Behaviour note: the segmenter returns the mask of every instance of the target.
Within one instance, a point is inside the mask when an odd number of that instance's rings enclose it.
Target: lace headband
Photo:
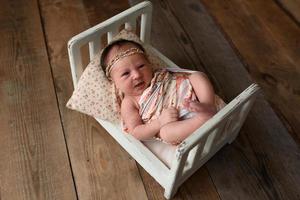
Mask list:
[[[133,48],[128,49],[124,51],[118,53],[108,64],[106,68],[106,75],[109,79],[110,77],[110,73],[112,69],[114,64],[116,63],[121,59],[128,56],[135,54],[144,54],[144,50],[143,52],[141,49],[133,47]]]

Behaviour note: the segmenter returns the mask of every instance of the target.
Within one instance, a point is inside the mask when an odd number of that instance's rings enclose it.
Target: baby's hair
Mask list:
[[[106,47],[102,53],[101,60],[101,66],[104,72],[106,71],[107,65],[108,64],[107,61],[107,56],[113,47],[117,47],[116,46],[120,48],[124,45],[128,44],[132,44],[137,48],[143,51],[144,53],[145,51],[141,44],[138,43],[133,41],[122,39],[120,40],[116,40],[118,41],[113,42]]]

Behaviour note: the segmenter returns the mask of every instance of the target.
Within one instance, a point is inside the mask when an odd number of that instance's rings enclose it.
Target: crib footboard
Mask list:
[[[213,117],[203,125],[179,145],[176,151],[176,157],[173,161],[169,177],[169,186],[165,188],[165,197],[169,199],[176,193],[176,191],[181,184],[207,161],[221,148],[226,144],[232,142],[237,136],[241,127],[245,120],[254,102],[259,89],[258,84],[252,84],[238,96],[227,105]]]

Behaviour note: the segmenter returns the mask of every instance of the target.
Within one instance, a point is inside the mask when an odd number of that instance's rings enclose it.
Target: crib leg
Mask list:
[[[169,188],[165,189],[164,196],[165,198],[169,200],[170,199],[174,196],[178,189],[178,187],[172,187],[174,188]]]

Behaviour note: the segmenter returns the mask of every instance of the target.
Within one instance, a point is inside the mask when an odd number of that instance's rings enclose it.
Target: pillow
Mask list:
[[[88,65],[82,74],[74,91],[66,106],[71,109],[105,120],[107,120],[113,123],[119,123],[120,119],[119,103],[115,94],[115,90],[114,86],[106,77],[100,65],[100,55],[98,54]]]
[[[120,105],[119,107],[121,101],[116,94],[116,90],[113,83],[106,78],[105,73],[102,69],[101,64],[101,55],[104,49],[94,57],[88,65],[82,74],[74,91],[66,106],[71,109],[87,114],[94,117],[109,121],[115,124],[120,124]],[[136,42],[142,45],[148,58],[154,69],[163,68],[161,67],[167,66],[152,50],[149,46],[141,41],[138,36],[129,30],[124,29],[115,36],[109,44],[121,39],[124,39]]]

